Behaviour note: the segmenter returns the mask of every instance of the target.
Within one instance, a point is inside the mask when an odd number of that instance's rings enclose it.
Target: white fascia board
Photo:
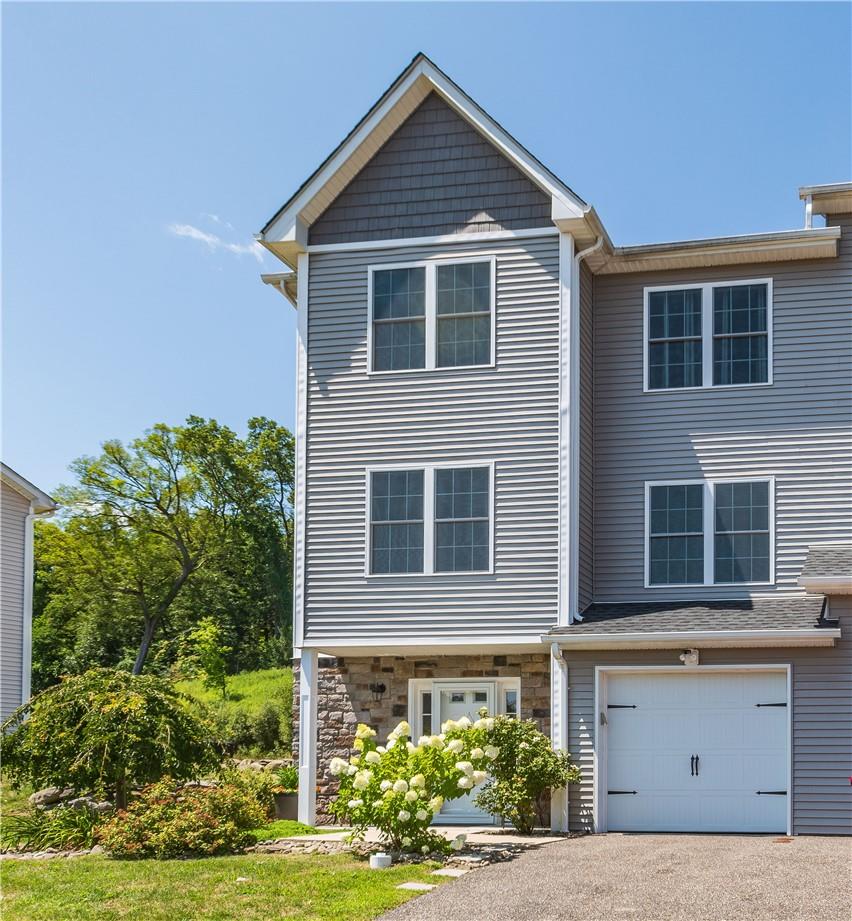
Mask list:
[[[501,654],[523,653],[542,654],[542,644],[540,635],[525,635],[527,636],[485,637],[475,640],[467,637],[451,638],[425,636],[417,638],[394,639],[385,637],[369,639],[307,640],[301,649],[310,648],[319,653],[337,657],[348,657],[389,655],[410,656]]]
[[[833,646],[842,633],[839,628],[812,629],[689,631],[641,632],[613,634],[607,633],[546,634],[541,637],[541,642],[549,644],[556,643],[562,648],[599,650],[618,649],[647,649],[686,648],[694,645],[709,648],[822,646]]]
[[[60,507],[48,494],[41,490],[4,463],[0,463],[0,476],[5,484],[31,502],[32,508],[32,513],[39,515],[54,511]]]
[[[296,272],[288,273],[264,273],[260,276],[263,283],[269,285],[274,288],[287,299],[294,308],[298,308],[298,294],[297,279],[298,277]]]
[[[275,218],[267,231],[259,236],[259,241],[269,248],[278,242],[306,243],[306,222],[299,226],[300,217],[312,200],[379,127],[386,117],[412,92],[421,100],[434,89],[445,101],[503,153],[517,168],[558,203],[557,212],[566,216],[582,217],[589,208],[573,192],[541,165],[471,99],[467,96],[428,60],[421,58],[375,108],[353,134],[294,198],[286,209]]]
[[[852,575],[839,575],[835,576],[803,576],[799,578],[799,584],[809,592],[819,594],[831,595],[846,594],[852,594]]]

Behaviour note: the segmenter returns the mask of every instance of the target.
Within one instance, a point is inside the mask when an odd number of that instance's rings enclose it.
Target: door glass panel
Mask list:
[[[505,692],[505,715],[513,717],[517,717],[518,714],[517,709],[517,690],[511,689],[507,689]]]
[[[422,734],[428,735],[432,735],[432,696],[431,692],[423,692],[421,699],[422,723]]]

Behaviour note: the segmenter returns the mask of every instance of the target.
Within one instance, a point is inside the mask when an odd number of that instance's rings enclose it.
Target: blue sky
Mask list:
[[[417,51],[423,50],[501,123],[598,211],[616,243],[635,243],[800,227],[797,185],[850,179],[850,5],[809,3],[573,4],[3,4],[3,459],[46,490],[67,479],[67,463],[111,437],[132,438],[157,421],[179,422],[191,413],[213,417],[241,431],[248,417],[263,414],[293,424],[294,311],[257,277],[276,263],[253,248],[252,235],[351,128]]]

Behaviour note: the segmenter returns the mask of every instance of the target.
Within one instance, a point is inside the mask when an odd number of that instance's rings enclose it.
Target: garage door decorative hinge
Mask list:
[[[773,790],[767,791],[759,790],[755,792],[758,795],[772,795],[776,796],[787,795],[787,790]]]
[[[758,703],[754,705],[759,708],[762,707],[780,707],[787,708],[787,702],[776,702],[772,703]]]
[[[637,795],[637,791],[633,790],[607,790],[608,795]]]

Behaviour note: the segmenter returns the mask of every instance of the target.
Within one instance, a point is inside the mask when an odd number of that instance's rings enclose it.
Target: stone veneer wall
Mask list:
[[[328,765],[333,757],[349,758],[357,724],[363,722],[376,729],[382,739],[399,721],[408,718],[408,680],[412,678],[476,678],[521,677],[521,717],[535,720],[543,733],[550,733],[550,682],[548,653],[505,655],[455,655],[428,657],[406,657],[386,656],[328,659],[321,660],[318,679],[318,755],[317,820],[319,824],[330,824],[334,819],[327,814],[327,807],[337,790],[336,780],[328,773]],[[293,756],[298,761],[299,709],[298,705],[299,669],[294,667]],[[374,701],[369,685],[376,682],[384,683],[387,689],[381,701]]]

